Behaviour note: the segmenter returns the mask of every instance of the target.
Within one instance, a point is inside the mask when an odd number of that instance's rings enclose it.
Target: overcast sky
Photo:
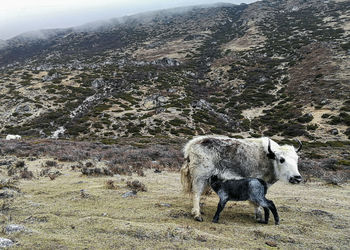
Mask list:
[[[0,39],[5,40],[21,33],[36,30],[54,28],[63,28],[81,25],[90,22],[128,15],[147,11],[170,8],[201,4],[206,4],[220,2],[225,2],[237,4],[244,3],[251,3],[257,0],[195,0],[191,1],[185,0],[0,0]]]

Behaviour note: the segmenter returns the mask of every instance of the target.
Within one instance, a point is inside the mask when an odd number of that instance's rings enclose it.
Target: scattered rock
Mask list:
[[[323,99],[320,103],[321,105],[325,105],[329,103],[329,100],[327,99]]]
[[[80,192],[81,197],[84,198],[88,198],[89,196],[88,192],[87,194],[86,191],[83,189],[81,189]]]
[[[12,198],[13,197],[18,193],[16,190],[6,188],[6,190],[0,190],[0,199]]]
[[[16,113],[23,113],[30,112],[31,110],[30,106],[26,104],[22,105],[20,105],[16,107]]]
[[[137,191],[133,190],[128,192],[127,192],[122,195],[123,198],[132,197],[136,196],[137,195]]]
[[[204,235],[200,235],[195,239],[198,241],[202,242],[206,242],[207,241],[207,237],[203,236]]]
[[[3,248],[12,246],[14,243],[12,240],[4,238],[0,238],[0,247]]]
[[[106,84],[104,80],[102,79],[104,78],[96,78],[91,84],[92,88],[98,89],[100,88]]]
[[[159,107],[164,105],[168,100],[168,98],[161,95],[155,94],[150,96],[149,96],[144,99],[142,104],[145,108],[149,109]]]
[[[0,189],[6,188],[13,189],[17,189],[16,185],[15,187],[16,182],[15,180],[10,178],[11,179],[0,179]]]
[[[168,66],[179,66],[180,64],[180,62],[174,59],[165,57],[163,58],[152,62],[152,63],[157,65]]]
[[[344,225],[334,225],[333,228],[338,229],[345,229],[348,227]]]
[[[80,181],[73,183],[74,184],[79,184],[88,183],[85,181]]]
[[[334,128],[328,131],[328,132],[333,135],[338,135],[339,134],[339,130],[336,128]]]
[[[42,77],[42,80],[43,82],[50,81],[60,78],[62,76],[58,73],[56,72],[50,75],[49,74]]]
[[[4,233],[9,234],[25,231],[25,227],[22,225],[12,224],[7,225],[4,229]]]
[[[271,247],[277,247],[277,243],[273,241],[266,241],[265,244]]]
[[[0,166],[8,166],[12,165],[13,161],[14,160],[2,160],[4,161],[0,161]]]
[[[173,205],[166,203],[156,203],[155,205],[158,207],[170,207]]]
[[[316,209],[315,210],[311,210],[311,212],[308,212],[311,214],[317,216],[323,216],[321,217],[328,216],[329,218],[333,218],[334,217],[333,214],[330,213],[322,210]]]

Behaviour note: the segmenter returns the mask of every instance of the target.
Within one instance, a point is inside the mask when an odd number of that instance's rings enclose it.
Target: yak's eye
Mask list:
[[[280,163],[284,163],[285,161],[285,159],[284,158],[280,158]]]

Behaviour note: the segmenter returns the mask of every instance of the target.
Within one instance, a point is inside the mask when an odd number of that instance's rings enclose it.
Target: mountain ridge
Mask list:
[[[303,1],[299,0],[277,1],[270,0],[240,5],[194,8],[189,11],[164,15],[155,15],[146,22],[130,17],[121,24],[108,26],[103,29],[92,31],[60,31],[45,41],[22,43],[12,49],[0,50],[1,88],[0,113],[4,119],[0,129],[1,134],[14,133],[29,136],[50,137],[54,135],[65,138],[113,140],[122,137],[190,137],[201,134],[212,133],[247,137],[270,136],[279,140],[296,137],[313,142],[348,141],[350,133],[349,73],[349,3],[345,1]]]

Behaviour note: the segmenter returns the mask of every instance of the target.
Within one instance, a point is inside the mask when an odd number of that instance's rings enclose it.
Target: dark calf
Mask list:
[[[277,226],[279,223],[279,218],[276,207],[273,202],[265,197],[267,191],[267,187],[266,182],[260,179],[254,178],[247,178],[236,180],[220,180],[217,176],[213,176],[210,180],[211,187],[218,195],[220,199],[216,213],[213,219],[214,224],[218,222],[220,213],[224,208],[227,202],[231,200],[236,201],[244,201],[248,200],[254,203],[259,206],[263,207],[265,215],[265,220],[259,222],[267,224],[269,219],[269,211],[270,209],[274,217],[275,223]]]

